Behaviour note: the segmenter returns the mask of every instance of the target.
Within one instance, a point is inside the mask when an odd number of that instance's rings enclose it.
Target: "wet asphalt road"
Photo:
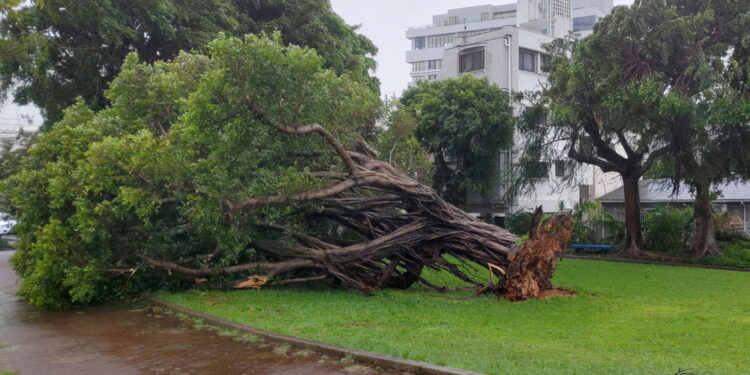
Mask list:
[[[116,305],[52,312],[38,312],[14,295],[19,283],[8,261],[13,252],[0,250],[0,370],[14,371],[21,375],[111,374],[115,375],[138,374],[186,374],[321,375],[336,374],[377,375],[396,375],[402,372],[376,369],[338,358],[332,358],[283,346],[266,344],[262,342],[249,342],[208,329],[197,329],[191,324],[145,306]]]

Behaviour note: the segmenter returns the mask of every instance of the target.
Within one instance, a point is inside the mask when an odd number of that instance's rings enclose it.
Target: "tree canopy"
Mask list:
[[[747,10],[735,2],[698,2],[642,0],[628,7],[616,7],[613,12],[595,25],[593,34],[579,41],[558,40],[547,46],[551,56],[548,84],[534,105],[525,113],[521,131],[527,139],[522,164],[531,165],[539,159],[554,159],[564,154],[579,162],[597,166],[606,172],[617,172],[623,179],[626,204],[627,252],[632,255],[641,255],[639,178],[663,157],[675,164],[678,172],[691,165],[700,167],[687,169],[692,179],[703,173],[720,175],[725,166],[744,162],[737,159],[747,153],[721,144],[720,138],[737,137],[748,127],[741,114],[747,95],[729,88],[746,85],[747,38],[740,35],[748,17]],[[736,116],[724,117],[730,107]],[[711,154],[725,158],[724,162],[711,158]],[[717,154],[708,149],[719,150],[724,148],[724,152]]]
[[[380,105],[377,96],[365,86],[323,68],[323,59],[310,49],[285,48],[270,39],[250,37],[245,41],[233,38],[219,39],[209,47],[209,56],[182,53],[172,62],[140,63],[135,53],[130,54],[106,95],[112,106],[95,112],[79,100],[50,131],[39,136],[24,158],[21,171],[3,182],[2,191],[10,206],[6,208],[19,219],[17,231],[21,239],[13,262],[23,279],[20,291],[35,305],[56,307],[69,302],[85,303],[147,287],[149,282],[167,283],[160,274],[139,267],[146,258],[187,260],[201,254],[215,254],[197,261],[229,265],[239,260],[258,258],[247,244],[257,233],[259,223],[269,226],[287,222],[298,223],[306,209],[267,207],[247,214],[228,216],[224,202],[273,193],[292,193],[321,186],[322,181],[311,173],[311,168],[329,169],[331,154],[308,155],[304,152],[320,149],[324,141],[316,137],[294,137],[272,129],[254,113],[249,103],[272,114],[275,121],[294,123],[322,122],[345,143],[354,138],[353,124],[358,124]],[[112,273],[133,276],[113,283]]]
[[[222,33],[239,36],[249,33],[281,31],[284,43],[316,48],[325,60],[325,65],[340,74],[348,73],[377,92],[380,83],[369,73],[376,67],[372,56],[378,51],[371,41],[357,32],[332,11],[328,0],[287,0],[283,1],[255,0],[113,0],[109,1],[81,0],[53,0],[21,2],[17,0],[2,0],[0,6],[3,18],[0,24],[0,86],[5,94],[12,92],[14,101],[23,104],[33,104],[40,108],[48,126],[61,119],[63,109],[74,103],[76,97],[81,97],[90,108],[98,111],[109,104],[104,92],[117,75],[125,57],[132,52],[137,52],[142,61],[172,60],[181,51],[202,51],[210,41]]]
[[[513,144],[515,120],[508,94],[484,78],[476,78],[468,73],[460,78],[421,83],[404,91],[401,101],[405,108],[417,119],[415,134],[421,145],[433,154],[435,166],[433,187],[450,202],[461,204],[465,199],[468,191],[475,191],[488,196],[499,183],[500,176],[499,163],[501,152],[509,149]]]

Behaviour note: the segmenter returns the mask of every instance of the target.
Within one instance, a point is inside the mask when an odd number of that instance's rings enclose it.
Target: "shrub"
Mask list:
[[[518,212],[510,216],[506,221],[506,229],[516,235],[522,236],[526,235],[529,231],[533,214],[534,213],[528,212]]]
[[[644,228],[644,243],[647,249],[654,251],[665,252],[674,255],[683,255],[685,250],[691,239],[693,232],[693,210],[691,207],[680,209],[668,206],[662,206],[646,213],[646,219],[643,224]]]
[[[707,257],[702,260],[702,263],[719,266],[737,267],[750,268],[750,242],[736,242],[738,243],[733,243],[725,247],[720,255]]]
[[[572,214],[573,222],[573,226],[570,243],[595,244],[608,244],[612,245],[621,243],[624,239],[624,224],[609,213],[603,210],[599,201],[594,202],[585,202],[575,205]]]

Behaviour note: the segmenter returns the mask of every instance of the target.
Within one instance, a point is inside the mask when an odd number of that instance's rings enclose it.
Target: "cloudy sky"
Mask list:
[[[517,2],[513,0],[335,0],[331,0],[334,11],[339,14],[349,25],[361,25],[360,32],[370,38],[380,50],[376,58],[378,65],[376,74],[381,81],[381,92],[385,95],[399,94],[406,87],[409,80],[409,67],[405,60],[405,53],[410,47],[410,43],[405,37],[405,33],[408,27],[431,24],[432,15],[445,13],[449,9],[488,4],[498,5]],[[614,0],[614,5],[627,5],[632,4],[633,0]]]

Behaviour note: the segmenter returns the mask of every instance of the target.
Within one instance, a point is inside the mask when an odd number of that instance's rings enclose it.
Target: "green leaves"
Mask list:
[[[467,73],[460,78],[434,82],[424,82],[407,90],[401,99],[405,109],[418,119],[415,134],[420,143],[434,155],[437,168],[433,185],[448,201],[460,203],[465,199],[467,191],[472,190],[488,196],[499,183],[500,173],[498,169],[500,153],[512,147],[515,120],[510,105],[509,95],[485,79],[478,79]]]
[[[367,85],[373,91],[378,91],[379,82],[368,73],[376,67],[373,57],[377,50],[370,40],[359,34],[332,11],[328,2],[323,0],[250,2],[243,0],[114,0],[103,2],[91,0],[59,0],[35,1],[22,7],[17,0],[2,0],[0,10],[4,16],[0,24],[0,79],[2,91],[13,94],[16,102],[34,104],[41,109],[48,126],[63,118],[62,110],[74,103],[76,97],[81,97],[88,106],[95,110],[106,108],[112,99],[103,95],[130,52],[135,52],[146,62],[168,61],[177,57],[181,51],[205,51],[210,41],[221,35],[243,36],[248,33],[262,33],[280,30],[279,40],[288,45],[298,45],[317,48],[327,67],[339,74],[349,73],[353,79]],[[163,92],[155,95],[168,95],[169,87],[162,87]],[[163,86],[180,80],[162,81]]]
[[[37,307],[57,307],[121,297],[150,288],[186,283],[145,266],[142,257],[183,260],[197,267],[231,265],[241,261],[261,260],[250,241],[266,231],[264,225],[290,223],[296,227],[317,226],[304,220],[305,216],[319,210],[318,201],[262,208],[230,215],[224,202],[262,196],[297,193],[325,188],[324,183],[313,172],[335,172],[344,170],[317,134],[291,135],[276,129],[276,121],[295,126],[320,123],[346,143],[354,143],[361,123],[373,117],[380,105],[377,95],[364,84],[323,68],[324,60],[311,49],[283,46],[276,37],[222,38],[212,42],[207,55],[183,53],[172,62],[140,63],[136,54],[130,54],[106,95],[112,106],[95,112],[81,101],[65,110],[64,118],[39,137],[20,161],[19,171],[1,182],[0,197],[19,218],[18,233],[22,237],[14,264],[24,280],[20,291]],[[139,269],[126,279],[112,269]],[[269,120],[262,120],[255,111],[263,111]]]

